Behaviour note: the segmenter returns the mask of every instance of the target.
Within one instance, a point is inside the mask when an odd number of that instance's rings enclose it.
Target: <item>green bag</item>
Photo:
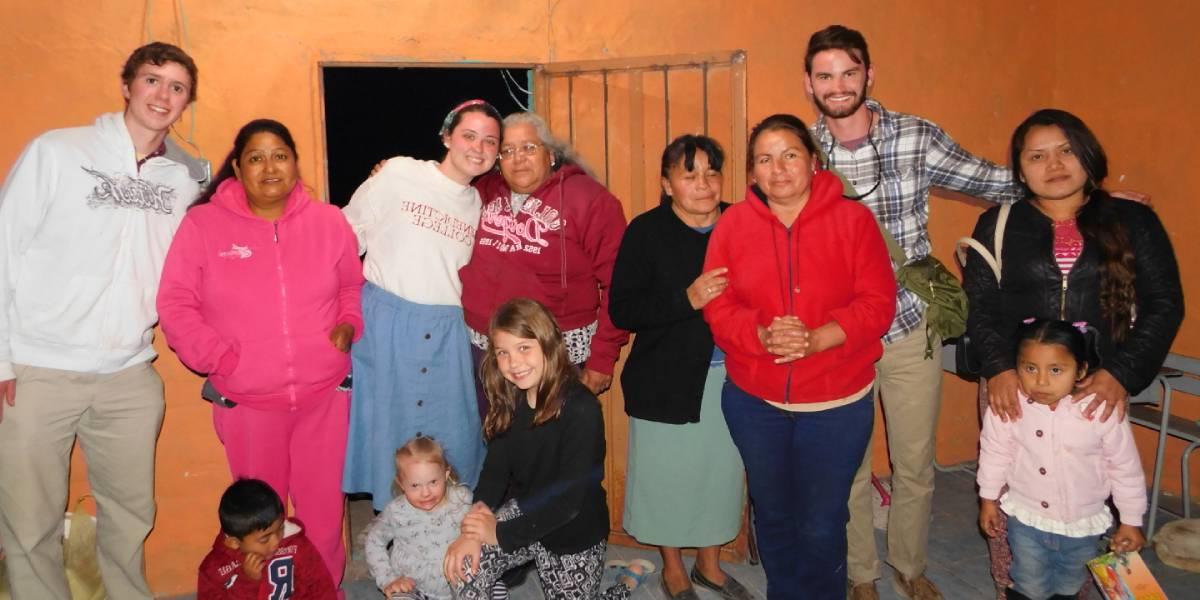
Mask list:
[[[898,285],[914,293],[925,302],[926,340],[925,359],[932,359],[934,338],[938,337],[942,340],[959,337],[965,333],[968,308],[967,296],[957,277],[948,270],[941,261],[931,255],[906,263],[906,257],[899,245],[883,225],[878,223],[893,261],[898,265],[896,273]]]
[[[958,279],[937,259],[931,255],[909,263],[906,254],[883,224],[875,219],[887,246],[890,257],[897,266],[896,276],[898,285],[914,293],[924,301],[927,307],[925,311],[927,344],[924,357],[931,360],[933,353],[934,336],[944,340],[961,336],[966,332],[967,306],[967,296]],[[846,190],[854,189],[847,178],[837,169],[828,170],[838,177]],[[829,166],[830,162],[822,148],[820,155],[822,164]]]

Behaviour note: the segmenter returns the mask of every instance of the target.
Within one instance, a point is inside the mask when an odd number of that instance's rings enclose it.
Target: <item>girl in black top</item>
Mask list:
[[[603,418],[598,400],[582,383],[568,359],[560,329],[546,308],[536,301],[519,297],[499,307],[489,326],[489,347],[481,369],[490,408],[483,427],[489,449],[475,494],[476,504],[463,522],[461,536],[449,548],[444,563],[446,574],[463,600],[488,598],[493,584],[506,570],[534,561],[547,599],[588,599],[597,597],[604,563],[609,517],[602,483],[605,449]],[[654,566],[641,560],[638,565],[628,565],[620,582],[601,595],[609,600],[624,600]],[[513,499],[502,504],[506,494]]]

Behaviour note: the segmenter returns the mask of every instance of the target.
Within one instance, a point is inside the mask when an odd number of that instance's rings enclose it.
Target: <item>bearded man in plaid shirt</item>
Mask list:
[[[935,124],[916,116],[890,111],[866,95],[874,76],[865,40],[860,32],[835,24],[811,36],[805,58],[806,86],[821,114],[811,131],[832,168],[838,170],[852,186],[844,194],[865,204],[901,246],[910,262],[924,257],[932,251],[928,231],[930,186],[940,187],[995,202],[1014,202],[1021,197],[1008,169],[968,153]],[[942,599],[937,587],[925,575],[931,505],[934,488],[934,442],[940,404],[942,371],[940,340],[934,340],[932,358],[926,358],[925,305],[913,292],[899,288],[896,317],[884,338],[884,355],[877,364],[876,391],[883,407],[893,469],[887,557],[894,570],[897,593],[914,600]],[[870,490],[871,452],[869,446],[850,493],[848,536],[848,573],[852,600],[878,599],[874,580],[880,577],[880,564],[876,553]]]

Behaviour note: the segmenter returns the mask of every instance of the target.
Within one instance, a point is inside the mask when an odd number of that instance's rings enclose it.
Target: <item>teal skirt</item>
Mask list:
[[[709,368],[704,388],[699,422],[679,425],[630,418],[628,456],[623,524],[625,530],[643,544],[673,547],[704,547],[724,544],[736,537],[740,527],[743,508],[745,475],[740,456],[729,434],[721,407],[721,389],[727,375],[724,364]]]

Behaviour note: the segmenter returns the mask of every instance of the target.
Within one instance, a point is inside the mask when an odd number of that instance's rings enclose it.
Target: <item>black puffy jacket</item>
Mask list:
[[[1132,396],[1150,385],[1169,351],[1183,318],[1184,308],[1179,270],[1169,237],[1152,209],[1140,203],[1112,198],[1098,191],[1090,201],[1110,202],[1127,231],[1135,259],[1136,322],[1123,343],[1114,347],[1107,322],[1099,308],[1101,252],[1099,245],[1085,238],[1083,251],[1065,281],[1053,255],[1053,221],[1026,200],[1013,205],[1004,233],[1001,286],[997,285],[993,272],[978,254],[971,251],[964,271],[964,284],[969,300],[968,333],[981,361],[981,375],[988,378],[1015,367],[1016,330],[1023,319],[1033,317],[1086,322],[1099,330],[1101,367],[1107,370]],[[972,236],[991,250],[999,207],[993,207],[980,216]]]

